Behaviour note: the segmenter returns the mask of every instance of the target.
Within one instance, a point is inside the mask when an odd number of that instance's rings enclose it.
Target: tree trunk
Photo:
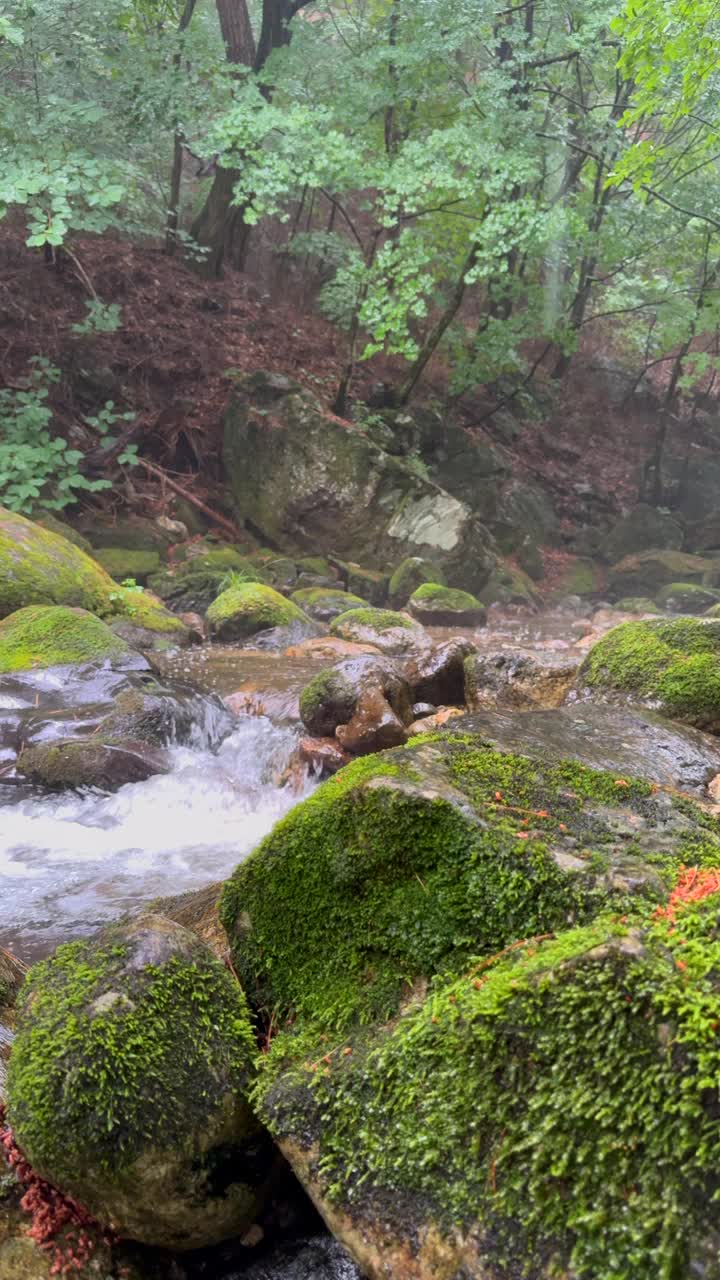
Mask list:
[[[477,246],[473,244],[462,266],[461,271],[444,311],[428,335],[407,377],[399,390],[397,402],[401,406],[407,404],[428,363],[438,347],[445,333],[457,314],[462,304],[466,288],[466,277],[476,262]]]
[[[183,157],[183,141],[181,129],[176,125],[174,133],[174,144],[169,201],[166,222],[165,252],[171,256],[176,252]],[[181,16],[178,30],[181,35],[188,27],[194,12],[196,0],[186,0],[183,12]],[[174,59],[175,71],[179,71],[182,60],[182,53],[179,49]]]
[[[233,205],[234,191],[242,173],[238,168],[218,168],[206,202],[190,230],[195,242],[208,251],[201,264],[203,274],[212,278],[220,278],[225,262],[242,271],[247,255],[250,228],[244,223],[242,207]],[[260,71],[273,50],[289,43],[291,36],[289,25],[291,19],[310,0],[263,0],[262,24],[258,43],[255,49],[245,0],[217,0],[222,33],[228,50],[240,50],[240,55],[229,60],[252,65],[254,72]],[[222,13],[236,8],[244,10],[244,17],[239,19],[236,14],[230,26]]]

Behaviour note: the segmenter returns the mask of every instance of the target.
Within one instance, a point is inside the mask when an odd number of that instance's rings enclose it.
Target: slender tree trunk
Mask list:
[[[348,344],[348,358],[344,368],[332,408],[336,416],[343,417],[347,416],[348,398],[355,370],[357,353],[357,342],[360,331],[360,316],[363,305],[366,299],[369,286],[369,273],[374,263],[380,239],[382,235],[382,229],[377,229],[374,234],[365,258],[366,275],[358,294],[350,326]]]
[[[247,256],[250,228],[244,221],[242,208],[233,204],[234,192],[241,175],[239,168],[218,168],[205,204],[191,228],[191,235],[197,243],[208,251],[201,265],[202,272],[209,277],[220,277],[225,263],[242,270]],[[238,53],[230,60],[251,65],[256,73],[261,70],[273,50],[289,43],[291,37],[289,22],[309,0],[264,0],[260,35],[255,49],[245,0],[216,0],[226,47]],[[245,18],[235,20],[231,27],[223,17],[220,5],[242,8]],[[235,42],[234,33],[249,33],[250,41]],[[233,33],[230,43],[225,31]]]
[[[183,141],[182,130],[176,125],[174,132],[174,142],[169,201],[166,222],[165,252],[171,256],[176,252],[183,159]],[[178,29],[180,36],[187,29],[192,19],[197,0],[186,0],[183,12],[181,16]],[[179,49],[174,59],[175,72],[179,72],[182,62],[182,51]]]
[[[462,304],[466,289],[466,277],[476,262],[477,247],[473,244],[463,264],[458,278],[445,309],[428,335],[416,359],[398,393],[397,402],[400,406],[407,404],[428,363],[438,347],[447,330],[457,314]]]

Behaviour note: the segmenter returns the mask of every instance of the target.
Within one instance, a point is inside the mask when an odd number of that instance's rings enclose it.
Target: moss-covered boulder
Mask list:
[[[716,1171],[720,1160],[720,1121],[713,1097],[720,1067],[718,893],[705,901],[644,924],[611,920],[538,939],[529,936],[502,956],[468,962],[451,979],[410,1001],[404,1016],[385,1027],[365,1034],[280,1034],[265,1065],[257,1096],[260,1111],[338,1238],[346,1243],[369,1275],[435,1280],[440,1276],[479,1280],[568,1277],[596,1280],[714,1277],[717,1273]],[[706,874],[706,893],[718,879],[715,871]]]
[[[559,574],[554,578],[552,591],[547,595],[550,602],[558,602],[569,596],[589,597],[598,596],[604,590],[606,576],[603,568],[594,561],[586,557],[572,557],[567,561]]]
[[[695,615],[704,613],[712,606],[720,603],[720,591],[697,584],[683,583],[673,583],[660,590],[656,597],[656,603],[662,609],[672,613],[679,613]]]
[[[371,644],[384,653],[409,653],[425,647],[428,642],[427,634],[420,624],[405,613],[371,608],[356,608],[343,613],[334,619],[330,626],[331,634],[345,640]]]
[[[504,560],[498,564],[485,587],[478,594],[481,602],[488,606],[492,604],[522,606],[534,611],[542,605],[542,598],[531,578],[521,569]]]
[[[322,587],[298,589],[291,594],[291,600],[310,617],[322,622],[329,622],[341,614],[351,609],[369,607],[369,602],[363,598],[341,590]]]
[[[312,627],[311,620],[298,606],[267,585],[258,583],[247,583],[231,587],[220,594],[207,610],[207,618],[213,637],[219,640],[230,641],[246,640],[264,632],[280,628],[297,628]]]
[[[617,521],[606,537],[602,549],[605,560],[611,564],[617,564],[627,556],[654,550],[678,551],[683,547],[684,534],[683,527],[671,513],[640,502]]]
[[[426,583],[436,583],[445,586],[445,575],[434,563],[421,557],[408,557],[399,564],[391,576],[388,588],[388,602],[392,608],[402,608],[406,606],[411,596],[416,589]]]
[[[31,782],[53,790],[74,790],[89,788],[112,792],[127,784],[144,781],[153,776],[170,771],[170,759],[166,752],[145,742],[109,737],[94,737],[90,739],[75,739],[46,742],[21,750],[16,763],[16,771]]]
[[[223,459],[234,504],[239,515],[276,546],[331,559],[338,556],[372,566],[383,566],[409,556],[429,557],[443,569],[450,583],[475,590],[484,584],[494,562],[493,539],[469,505],[439,487],[400,457],[392,455],[369,438],[359,425],[331,416],[317,398],[286,377],[259,372],[237,383],[225,419]],[[366,599],[368,591],[348,585]]]
[[[193,642],[195,634],[183,620],[169,610],[161,600],[151,592],[134,588],[119,588],[116,597],[116,608],[123,612],[110,623],[113,632],[123,638],[133,647],[140,650],[164,651],[177,647],[185,647]]]
[[[161,571],[161,558],[159,552],[152,550],[137,550],[118,547],[99,549],[95,554],[95,558],[115,581],[122,582],[130,578],[143,586],[152,574]]]
[[[8,1080],[9,1120],[18,1143],[38,1173],[83,1204],[101,1222],[125,1237],[149,1244],[184,1250],[203,1246],[243,1232],[253,1220],[272,1159],[245,1097],[252,1078],[255,1045],[243,992],[227,970],[193,933],[158,915],[144,915],[128,924],[114,926],[94,940],[65,945],[31,971],[22,994]]]
[[[76,664],[121,657],[129,653],[129,645],[103,621],[83,609],[41,605],[23,608],[0,621],[0,674],[70,664]]]
[[[379,692],[403,724],[409,724],[412,718],[413,697],[408,681],[391,661],[370,656],[350,657],[333,667],[318,672],[304,688],[300,697],[300,713],[303,723],[310,733],[317,737],[333,736],[339,726],[348,724],[355,714],[361,699],[371,691]]]
[[[380,571],[358,565],[353,562],[338,562],[345,578],[348,592],[353,593],[369,601],[373,607],[384,607],[388,599],[389,579],[388,575]]]
[[[60,535],[92,557],[93,553],[93,548],[90,542],[77,530],[50,512],[42,511],[32,517],[33,521],[46,530]]]
[[[403,747],[349,765],[284,818],[227,883],[220,912],[231,941],[235,965],[249,996],[263,1006],[337,1026],[392,1013],[412,984],[482,955],[489,956],[519,939],[591,920],[600,910],[652,910],[663,899],[679,865],[707,858],[720,865],[720,833],[689,802],[654,793],[651,784],[596,771],[568,761],[552,762],[499,753],[485,746],[481,735],[449,734],[415,740]]]
[[[713,560],[676,551],[665,551],[649,550],[642,553],[628,556],[610,568],[608,575],[609,598],[632,596],[655,596],[660,589],[672,583],[702,584],[707,574],[712,573],[714,566]]]
[[[171,609],[179,613],[196,613],[204,615],[209,606],[228,585],[228,575],[225,569],[192,569],[190,563],[181,572],[164,570],[157,574],[152,575],[148,582],[149,589]]]
[[[623,612],[643,614],[647,613],[654,614],[659,614],[661,611],[657,604],[651,599],[647,597],[625,597],[615,603],[614,607],[618,612]]]
[[[189,544],[187,558],[176,564],[175,571],[180,574],[197,572],[201,570],[217,570],[243,581],[268,581],[267,572],[259,562],[229,545],[219,546],[210,544],[201,548]]]
[[[623,623],[609,632],[592,648],[581,666],[578,678],[579,689],[651,705],[670,717],[713,732],[720,730],[720,620],[685,619],[674,620],[647,620]]]
[[[445,626],[480,627],[486,623],[486,607],[471,594],[460,590],[430,583],[426,583],[417,588],[410,598],[408,606],[410,612],[416,619],[425,625]]]
[[[100,616],[106,616],[114,612],[112,596],[117,587],[106,571],[83,551],[59,534],[43,528],[20,515],[0,507],[0,619],[28,605],[64,605],[81,607]]]

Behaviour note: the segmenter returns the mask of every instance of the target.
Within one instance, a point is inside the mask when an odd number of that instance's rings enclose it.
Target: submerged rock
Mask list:
[[[100,659],[117,658],[129,653],[129,646],[123,638],[115,634],[106,623],[83,609],[58,606],[35,605],[20,609],[0,621],[0,674],[81,663]]]
[[[649,705],[671,718],[714,732],[720,730],[720,620],[683,618],[676,620],[648,620],[623,623],[608,633],[590,650],[579,671],[577,685],[579,691]]]
[[[0,506],[0,619],[26,606],[49,605],[77,606],[104,617],[115,612],[112,596],[118,587],[102,567],[66,538]]]
[[[486,623],[486,610],[484,605],[472,595],[466,592],[430,583],[426,583],[418,588],[410,598],[408,606],[410,613],[419,621],[427,626],[444,626],[479,627]]]
[[[255,1046],[246,1003],[237,983],[194,934],[159,915],[148,915],[109,929],[93,941],[66,945],[32,970],[24,986],[8,1080],[9,1120],[19,1145],[39,1174],[82,1203],[96,1218],[122,1236],[156,1246],[185,1250],[212,1244],[248,1229],[260,1203],[274,1156],[245,1098],[252,1077]]]
[[[383,653],[398,654],[421,650],[429,645],[429,638],[423,627],[407,614],[393,611],[369,608],[364,609],[356,608],[347,611],[334,619],[330,628],[332,634],[346,640],[362,643],[370,643]]]
[[[153,776],[170,770],[170,759],[164,751],[140,741],[106,739],[94,737],[92,739],[51,742],[23,749],[19,754],[16,764],[17,772],[30,781],[54,790],[75,789],[90,787],[112,792],[126,784],[144,781]]]

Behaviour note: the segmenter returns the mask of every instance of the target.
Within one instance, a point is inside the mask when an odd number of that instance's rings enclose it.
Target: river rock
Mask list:
[[[115,634],[106,623],[84,609],[59,606],[34,605],[26,607],[8,615],[0,623],[0,675],[12,672],[85,663],[94,660],[118,659],[129,653],[129,646],[123,638]]]
[[[534,612],[542,605],[542,598],[531,578],[521,569],[506,562],[500,562],[494,571],[483,590],[478,593],[481,601],[488,606],[493,604],[522,606]]]
[[[720,603],[720,592],[711,588],[696,584],[684,583],[673,583],[661,589],[656,598],[657,605],[663,610],[673,613],[679,613],[695,615],[704,613],[714,605]]]
[[[466,715],[452,728],[476,735],[495,749],[549,761],[574,760],[589,767],[611,772],[618,778],[638,777],[648,782],[692,794],[699,799],[714,799],[709,787],[720,768],[720,745],[715,737],[671,721],[648,709],[607,706],[578,701],[557,707],[518,709],[484,708]]]
[[[591,649],[580,668],[577,679],[577,693],[612,701],[634,702],[652,707],[669,717],[712,732],[720,732],[720,619],[683,618],[675,620],[644,620],[623,623],[606,634]]]
[[[408,734],[404,724],[380,689],[375,687],[362,691],[349,722],[336,726],[335,735],[341,748],[353,755],[366,755],[401,745],[406,741]]]
[[[330,628],[332,635],[355,642],[372,644],[383,654],[399,654],[416,652],[428,647],[430,642],[427,633],[421,625],[407,614],[388,610],[368,608],[348,610],[334,619]]]
[[[161,570],[161,557],[157,550],[137,550],[120,547],[110,547],[96,551],[95,559],[114,580],[121,583],[130,578],[143,587],[150,576]]]
[[[170,771],[170,758],[166,752],[140,741],[94,738],[83,740],[56,741],[22,749],[17,759],[16,771],[31,782],[54,790],[75,789],[90,787],[109,792],[115,791],[126,784],[145,781],[152,776]]]
[[[425,625],[470,627],[475,628],[484,626],[486,619],[486,608],[474,596],[467,592],[431,583],[426,583],[417,588],[410,598],[408,608],[413,617]]]
[[[185,1250],[208,1245],[246,1230],[254,1220],[273,1157],[245,1097],[252,1078],[255,1044],[245,999],[237,983],[194,934],[159,915],[148,915],[109,929],[94,940],[67,945],[32,970],[24,987],[8,1080],[9,1120],[18,1143],[39,1174],[81,1202],[100,1221],[125,1237],[156,1246]]]
[[[213,638],[222,641],[242,641],[257,637],[260,633],[289,628],[306,627],[311,633],[313,629],[310,620],[303,610],[267,585],[258,583],[244,583],[230,588],[221,593],[207,610],[207,618]]]
[[[648,504],[640,503],[615,522],[602,545],[603,557],[611,564],[617,564],[627,556],[651,550],[679,551],[683,547],[684,532],[682,526],[670,512],[656,508]]]
[[[486,582],[494,561],[492,537],[467,505],[370,440],[359,426],[330,416],[316,398],[289,379],[258,372],[238,384],[225,418],[224,461],[235,506],[242,517],[274,544],[339,557],[378,568],[408,556],[431,557],[445,572],[451,584],[476,590]],[[350,589],[369,599],[367,591],[349,584]]]
[[[369,607],[369,602],[360,597],[336,588],[313,587],[315,588],[301,588],[292,592],[291,600],[310,617],[322,622],[329,622],[349,609]]]
[[[675,551],[649,550],[639,554],[627,556],[609,570],[608,582],[611,598],[631,596],[655,595],[662,587],[678,582],[700,584],[704,582],[706,575],[712,572],[716,566],[712,560]]]
[[[0,507],[0,619],[26,606],[51,605],[77,606],[103,617],[116,612],[112,597],[117,587],[105,570],[84,552],[62,536],[38,525],[18,514]]]
[[[468,639],[452,638],[408,660],[403,669],[404,677],[412,689],[413,699],[417,702],[428,702],[435,707],[445,705],[464,705],[466,698],[464,660],[476,650],[474,644]]]
[[[476,959],[427,993],[416,989],[401,1016],[373,1031],[316,1033],[315,1049],[306,1023],[301,1051],[291,1033],[281,1033],[273,1069],[263,1079],[257,1104],[263,1117],[337,1238],[349,1249],[368,1278],[502,1280],[506,1277],[609,1276],[608,1251],[614,1271],[637,1280],[656,1280],[660,1255],[679,1277],[712,1276],[717,1256],[716,1214],[706,1208],[714,1187],[714,1169],[706,1154],[720,1145],[720,1123],[697,1063],[704,1060],[720,995],[716,897],[683,914],[682,930],[669,918],[650,923],[603,923],[559,932],[556,937],[527,937],[494,958]],[[685,957],[690,948],[704,956],[695,967]],[[683,1205],[670,1233],[668,1213]]]
[[[518,939],[589,921],[599,912],[665,902],[669,890],[662,874],[696,858],[697,840],[720,867],[720,837],[688,800],[653,790],[650,783],[590,769],[569,760],[533,759],[494,751],[480,734],[464,733],[461,729],[353,762],[295,808],[235,871],[222,896],[220,913],[230,939],[235,967],[251,999],[276,1010],[340,1024],[392,1014],[410,985],[503,948]]]
[[[322,776],[332,775],[351,761],[352,757],[347,751],[343,749],[337,739],[333,737],[306,737],[301,739],[298,748],[301,759]]]
[[[315,738],[332,737],[340,725],[346,725],[354,718],[362,699],[364,707],[368,706],[368,695],[376,692],[381,695],[383,705],[375,702],[383,717],[390,709],[403,725],[411,722],[413,696],[407,679],[393,660],[362,656],[344,660],[333,667],[317,673],[305,687],[300,698],[300,714],[304,725]]]
[[[404,608],[413,593],[420,586],[426,583],[433,582],[445,586],[445,577],[441,570],[435,566],[432,562],[421,557],[409,557],[402,561],[395,570],[390,579],[388,591],[388,600],[391,608]]]
[[[198,641],[197,629],[191,629],[183,619],[168,610],[162,601],[150,591],[131,588],[119,588],[118,593],[124,616],[114,619],[110,624],[113,631],[134,648],[144,652],[163,652],[178,647],[183,648]]]
[[[467,705],[472,708],[493,707],[521,709],[560,707],[565,700],[578,670],[578,662],[569,660],[566,655],[545,650],[532,657],[528,653],[472,654],[465,659],[464,668]]]

